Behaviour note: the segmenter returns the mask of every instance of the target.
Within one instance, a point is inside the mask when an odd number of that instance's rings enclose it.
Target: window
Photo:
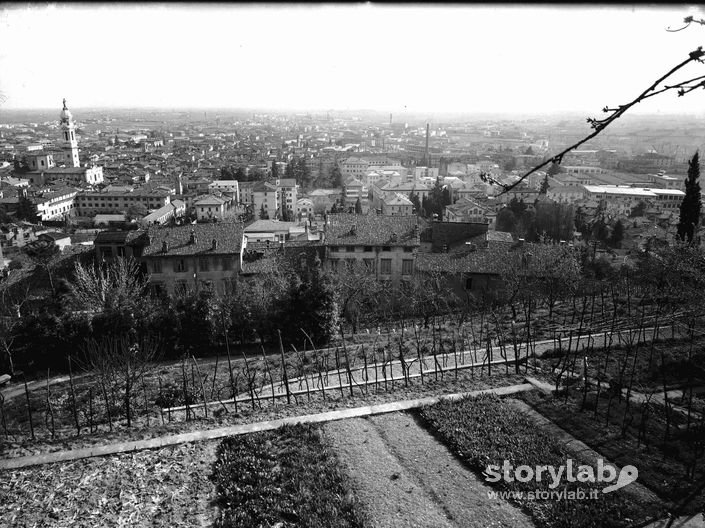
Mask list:
[[[389,252],[387,251],[391,251],[391,247],[389,246],[383,246],[382,251]]]
[[[353,246],[346,246],[346,251],[349,252],[355,252],[355,247]]]
[[[331,252],[336,252],[338,251],[338,247],[336,246],[331,246],[330,249]]]
[[[330,259],[331,270],[336,271],[337,271],[338,267],[338,259]]]
[[[391,266],[392,260],[390,259],[381,259],[381,271],[380,269],[381,274],[386,275],[390,275],[391,273]]]
[[[112,258],[113,254],[112,248],[102,248],[102,254],[103,258]]]
[[[413,252],[413,248],[411,247],[404,247],[403,251],[406,253],[410,253]]]
[[[471,278],[466,278],[465,285],[465,289],[470,290],[472,289],[472,285],[473,279]]]
[[[374,259],[365,259],[363,260],[366,270],[371,273],[374,273],[376,268],[376,263]]]
[[[413,260],[406,260],[406,259],[402,261],[402,275],[411,275],[413,272]]]
[[[188,268],[187,264],[185,259],[176,259],[173,264],[175,273],[176,272],[186,272]]]
[[[162,264],[161,260],[155,260],[153,261],[152,262],[152,272],[155,273],[162,273]]]
[[[188,285],[186,281],[177,281],[175,285],[175,292],[178,294],[184,294],[188,292]]]

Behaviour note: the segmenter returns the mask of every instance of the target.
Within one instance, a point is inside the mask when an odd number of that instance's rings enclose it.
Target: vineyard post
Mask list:
[[[51,435],[53,439],[55,436],[55,424],[53,408],[51,402],[49,378],[50,380],[50,370],[48,367],[47,372],[46,399],[46,403],[47,411],[51,419]]]
[[[287,403],[290,404],[291,402],[291,397],[288,380],[283,345],[281,337],[281,333],[279,329],[277,330],[279,339],[282,370],[282,374],[286,392],[287,399]]]
[[[209,400],[213,401],[213,397],[215,385],[217,377],[218,368],[219,360],[219,354],[220,353],[216,352],[216,358],[213,375]]]
[[[158,376],[159,394],[159,399],[160,403],[159,407],[161,420],[163,426],[165,424],[163,406],[162,408],[161,402],[163,402],[163,396],[162,381],[160,376]]]
[[[90,387],[89,388],[89,431],[91,434],[94,432],[93,427],[93,390],[92,386]]]
[[[28,387],[25,375],[23,374],[24,385],[28,412],[29,422],[30,427],[31,439],[34,440],[35,438],[33,423],[31,406]]]
[[[0,395],[0,416],[3,429],[6,439],[10,437],[9,436],[5,415],[4,406],[4,397],[1,392]]]
[[[350,361],[348,353],[343,329],[343,325],[341,323],[340,328],[340,332],[343,352],[345,359],[345,363],[346,373],[348,380],[350,395],[351,399],[354,395],[353,390],[353,384],[352,373],[350,367]]]
[[[183,397],[185,406],[186,414],[186,421],[189,421],[190,417],[190,411],[188,394],[187,387],[187,383],[186,368],[185,363],[186,359],[185,356],[182,359],[182,379]]]
[[[224,334],[225,338],[227,359],[228,363],[229,377],[231,389],[231,397],[235,403],[235,412],[237,412],[237,396],[234,385],[233,381],[233,377],[231,355],[230,349],[227,329],[225,325],[224,315],[222,315],[222,322],[224,329]]]
[[[201,374],[199,366],[194,355],[192,354],[193,365],[195,365],[197,371],[199,382],[201,388],[203,404],[205,418],[208,418],[208,407],[207,403],[205,390],[203,382],[203,378]]]
[[[69,372],[70,387],[72,406],[72,410],[77,430],[77,434],[80,435],[80,426],[79,421],[76,404],[76,399],[72,371],[72,364],[71,357],[69,354],[68,358]],[[25,383],[26,386],[26,380]]]
[[[275,390],[273,381],[273,377],[269,366],[267,360],[263,346],[261,344],[261,351],[262,357],[267,375],[270,381],[270,387],[272,399],[272,404],[275,404]]]
[[[109,399],[105,383],[105,378],[102,372],[100,378],[100,383],[102,392],[106,407],[106,412],[108,420],[109,426],[109,431],[112,432],[113,428],[112,420],[112,416]]]

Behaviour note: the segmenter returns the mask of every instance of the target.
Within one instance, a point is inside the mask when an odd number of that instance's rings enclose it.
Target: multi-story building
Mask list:
[[[193,205],[196,213],[197,221],[201,222],[212,221],[215,219],[222,220],[226,211],[227,201],[215,195],[205,195],[199,197],[194,200]]]
[[[259,217],[262,212],[272,220],[277,216],[279,209],[279,192],[276,185],[266,182],[258,181],[251,187],[252,205],[252,209],[255,217]]]
[[[239,203],[240,201],[239,185],[237,180],[215,180],[208,186],[211,191],[217,191],[226,194],[231,195],[236,203]]]
[[[53,167],[46,170],[27,173],[26,177],[35,185],[41,186],[49,182],[60,181],[69,185],[80,186],[85,184],[90,185],[95,185],[104,182],[103,168],[99,166],[92,166],[90,167]]]
[[[240,255],[243,231],[241,224],[221,222],[169,227],[150,227],[142,238],[138,259],[145,264],[151,288],[172,294],[180,290],[209,290],[219,293],[231,291],[235,286],[240,268]]]
[[[414,273],[416,255],[420,244],[418,222],[417,216],[389,216],[341,214],[328,214],[324,228],[325,266],[334,271],[342,270],[344,266],[353,267],[357,263],[363,264],[369,273],[374,275],[378,280],[387,282],[393,287],[399,286],[402,280],[410,280]]]
[[[362,181],[355,179],[345,182],[345,200],[352,203],[356,202],[358,198],[362,200],[367,198],[368,189]]]
[[[294,218],[296,211],[296,204],[298,199],[297,194],[297,185],[295,179],[287,178],[289,179],[280,179],[276,180],[276,185],[280,200],[279,204],[280,210],[280,215],[284,217],[284,210],[288,213],[289,218]]]
[[[168,190],[154,189],[144,190],[127,188],[118,190],[111,190],[107,187],[104,191],[81,191],[76,197],[76,209],[78,216],[93,216],[97,214],[105,214],[126,212],[132,205],[143,205],[149,210],[157,210],[170,203],[171,196]]]
[[[672,189],[662,189],[621,186],[608,186],[584,186],[586,198],[597,200],[617,214],[628,215],[635,206],[641,201],[647,202],[663,212],[677,211],[685,195],[683,191]]]
[[[383,215],[396,216],[409,216],[415,214],[413,203],[403,194],[396,193],[394,196],[382,199],[381,204],[381,211]]]
[[[298,220],[306,220],[313,217],[314,213],[314,204],[312,199],[303,197],[297,200],[296,205],[296,216]]]
[[[41,192],[36,196],[32,197],[31,200],[36,207],[38,216],[41,221],[61,220],[68,216],[74,216],[76,209],[76,199],[78,194],[78,190],[67,187],[57,187],[50,190],[45,190]]]
[[[444,221],[448,222],[475,223],[488,223],[487,214],[492,212],[491,208],[485,207],[475,201],[465,198],[459,200],[454,204],[446,206],[443,213]]]

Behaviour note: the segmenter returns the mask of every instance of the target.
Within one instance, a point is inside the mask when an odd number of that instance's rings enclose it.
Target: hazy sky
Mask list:
[[[601,107],[626,103],[705,41],[705,26],[694,24],[679,33],[665,31],[681,27],[685,15],[705,18],[704,8],[685,5],[587,6],[450,5],[438,7],[415,4],[303,4],[299,6],[255,4],[157,4],[117,6],[113,4],[5,4],[0,11],[0,90],[5,96],[4,108],[58,108],[65,96],[71,108],[111,106],[205,107],[323,109],[373,109],[391,112],[553,112],[576,111],[599,115]],[[639,105],[639,112],[705,113],[705,89],[680,98],[670,93]],[[705,74],[705,64],[692,65],[690,77]]]

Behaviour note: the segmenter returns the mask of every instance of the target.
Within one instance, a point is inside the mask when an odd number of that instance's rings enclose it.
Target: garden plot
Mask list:
[[[0,473],[0,526],[36,527],[154,526],[161,527],[184,526],[201,527],[211,526],[218,512],[211,503],[214,498],[214,484],[209,480],[218,442],[203,442],[134,453],[55,464],[51,464]]]
[[[544,430],[515,407],[495,396],[484,395],[453,402],[442,402],[422,409],[419,413],[426,426],[468,465],[479,477],[490,464],[501,467],[506,459],[514,467],[525,465],[532,468],[546,465],[555,467],[566,466],[568,457],[577,460],[575,455],[566,451],[560,442],[548,430]],[[571,482],[561,482],[561,489],[578,494],[581,489],[587,498],[568,500],[536,500],[526,495],[530,492],[551,490],[548,479],[521,481],[515,480],[511,482],[500,480],[493,484],[496,490],[525,494],[512,497],[513,502],[529,513],[538,527],[552,528],[560,526],[583,527],[591,526],[610,527],[631,526],[660,517],[663,513],[661,505],[642,500],[637,496],[626,493],[624,489],[603,495],[600,489],[607,484]],[[579,459],[575,465],[589,463]],[[589,498],[592,491],[597,498]]]

